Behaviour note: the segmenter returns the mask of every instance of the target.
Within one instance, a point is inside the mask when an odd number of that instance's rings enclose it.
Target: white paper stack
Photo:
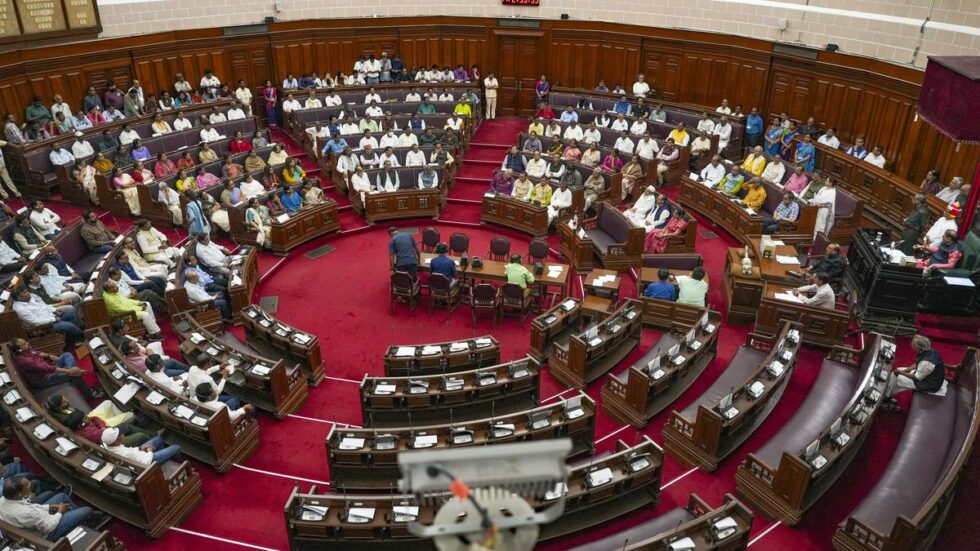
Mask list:
[[[779,264],[790,265],[799,265],[800,263],[798,258],[794,256],[776,255],[776,259]]]

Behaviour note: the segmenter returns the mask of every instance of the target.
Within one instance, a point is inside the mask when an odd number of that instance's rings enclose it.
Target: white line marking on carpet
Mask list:
[[[287,417],[295,418],[310,421],[333,425],[343,427],[357,428],[361,428],[361,426],[347,423],[343,423],[321,419],[297,415],[295,414],[287,414]]]
[[[196,536],[207,539],[228,543],[262,551],[280,551],[276,549],[264,547],[247,543],[206,534],[175,527],[170,527],[169,530],[177,532]]]
[[[670,481],[665,484],[661,485],[661,490],[665,489],[670,486],[693,473],[699,469],[696,467],[676,477]]]
[[[747,546],[751,546],[767,535],[776,528],[781,525],[781,521],[776,521],[776,522],[754,538],[750,540]]]
[[[330,485],[330,482],[282,474],[264,470],[248,467],[236,463],[232,465],[243,470],[264,474],[271,476],[293,480],[301,481],[319,484]]]
[[[597,443],[601,442],[629,428],[629,425],[625,425],[607,435],[595,441]]]

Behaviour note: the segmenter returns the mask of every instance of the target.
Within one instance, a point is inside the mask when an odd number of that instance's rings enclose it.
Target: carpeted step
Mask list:
[[[474,161],[489,161],[497,164],[501,163],[506,153],[507,147],[504,147],[500,149],[481,146],[471,146],[467,151],[464,164]]]
[[[458,185],[453,188],[449,194],[448,199],[463,199],[481,201],[483,195],[489,187],[485,181],[479,184],[475,183],[464,185]]]

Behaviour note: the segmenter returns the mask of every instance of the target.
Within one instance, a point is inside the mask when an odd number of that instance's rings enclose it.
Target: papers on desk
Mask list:
[[[548,265],[547,267],[548,271],[547,276],[553,279],[559,277],[563,273],[564,267],[563,265]]]
[[[945,276],[944,279],[947,284],[954,286],[975,287],[975,284],[970,279],[962,277],[957,277]]]
[[[744,209],[746,213],[750,215],[750,216],[754,216],[757,215],[756,211],[749,207],[745,207]]]
[[[233,287],[237,286],[241,286],[242,285],[242,281],[240,277],[236,274],[237,275],[234,275],[229,285]]]
[[[374,390],[374,394],[379,395],[387,395],[392,394],[396,391],[397,387],[393,384],[381,383],[382,384],[377,384]]]
[[[611,482],[613,479],[613,474],[611,468],[604,468],[591,473],[587,476],[588,482],[591,487],[599,486]]]
[[[95,350],[104,346],[104,343],[100,337],[96,337],[88,340],[88,345],[90,350]]]
[[[78,446],[71,440],[63,437],[59,437],[55,439],[57,443],[56,452],[64,456],[70,455],[74,450],[78,449]]]
[[[464,351],[469,349],[469,344],[466,342],[455,342],[450,344],[450,352],[457,352]]]
[[[111,474],[114,469],[114,464],[110,463],[105,463],[102,468],[94,472],[91,476],[94,480],[98,481],[102,481]]]
[[[347,522],[352,523],[367,523],[372,521],[375,516],[375,508],[357,507],[353,507],[348,510],[347,518]]]
[[[420,435],[415,438],[413,444],[413,448],[418,449],[422,448],[426,448],[435,446],[438,442],[438,435]]]
[[[344,450],[355,450],[364,448],[365,439],[363,438],[346,437],[342,439],[339,445],[339,449]]]
[[[23,423],[35,417],[34,412],[29,408],[25,407],[21,407],[16,411],[15,418],[22,423]]]
[[[293,340],[302,345],[309,343],[312,339],[308,335],[301,333],[294,333],[292,337]]]
[[[795,295],[791,293],[780,293],[778,292],[773,295],[777,300],[781,300],[789,302],[802,303],[802,301],[799,296]]]
[[[188,407],[183,405],[179,405],[173,410],[173,414],[178,417],[186,419],[190,419],[194,415],[194,411]]]
[[[913,257],[907,257],[902,251],[889,247],[880,247],[880,251],[887,257],[889,262],[895,264],[905,264],[907,258],[910,263],[914,264],[915,260]]]
[[[113,399],[117,402],[123,405],[127,404],[139,390],[139,385],[133,382],[130,382],[120,388],[113,396]]]
[[[603,342],[603,339],[599,337],[596,337],[588,341],[588,345],[591,347],[597,346]]]
[[[276,222],[280,223],[284,223],[288,221],[290,219],[289,214],[285,213],[276,217]]]
[[[190,419],[191,423],[197,426],[203,427],[207,425],[208,418],[200,415],[196,415]]]
[[[8,406],[20,400],[21,396],[17,390],[12,390],[8,392],[3,396],[3,400]]]
[[[260,364],[256,364],[251,367],[251,372],[256,375],[262,377],[268,376],[271,371],[271,368]]]
[[[50,426],[44,423],[41,423],[34,428],[33,432],[34,436],[40,440],[44,440],[48,437],[55,432]]]
[[[439,346],[427,345],[422,348],[421,354],[425,356],[430,355],[440,354],[442,352],[442,348]]]
[[[3,386],[8,385],[12,383],[12,381],[9,376],[10,375],[5,372],[1,372],[3,373],[0,373],[0,384],[5,385]]]
[[[561,306],[562,310],[566,311],[566,312],[571,310],[574,309],[577,303],[574,299],[568,299],[562,303]]]
[[[329,507],[309,505],[301,505],[301,520],[310,521],[320,521],[324,519],[329,509]]]
[[[415,355],[415,347],[398,347],[395,354],[396,357],[411,357]]]
[[[153,405],[159,405],[166,400],[166,397],[159,393],[155,391],[151,391],[146,397],[147,402]]]
[[[494,198],[496,195],[494,192],[490,191],[489,191],[484,194],[484,197],[490,198]]]
[[[222,351],[217,348],[213,346],[209,346],[206,350],[207,354],[213,357],[219,356],[221,352]]]
[[[592,285],[602,287],[607,283],[612,283],[618,277],[615,275],[604,275],[593,279]]]
[[[563,482],[557,482],[553,488],[545,493],[544,499],[550,501],[555,500],[559,498],[567,492],[567,485]]]
[[[686,360],[686,358],[682,355],[677,355],[677,356],[673,358],[672,363],[675,365],[682,365]]]
[[[480,338],[475,340],[476,347],[479,348],[490,346],[492,345],[492,340],[489,338]]]
[[[395,522],[407,522],[414,521],[418,518],[419,510],[419,506],[394,506],[393,509]]]
[[[788,265],[799,265],[800,263],[798,258],[794,256],[780,255],[776,255],[776,259],[779,264]]]
[[[781,240],[774,240],[770,239],[768,242],[774,246],[785,246],[785,242]]]

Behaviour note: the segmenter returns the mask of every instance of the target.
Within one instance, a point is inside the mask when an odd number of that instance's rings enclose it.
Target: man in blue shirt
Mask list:
[[[391,263],[396,271],[401,271],[408,272],[413,278],[417,278],[418,258],[418,247],[414,239],[410,234],[404,233],[399,233],[396,227],[392,226],[388,231],[391,238],[389,242],[389,252],[391,259]]]
[[[444,243],[439,243],[436,248],[436,252],[438,256],[432,259],[430,265],[430,273],[438,273],[444,275],[449,279],[451,284],[457,284],[456,278],[457,272],[455,261],[447,256],[448,246]]]
[[[752,108],[750,114],[746,117],[745,126],[746,141],[749,147],[754,147],[762,145],[762,140],[764,129],[764,121],[759,113],[757,108]]]
[[[622,95],[619,100],[618,99],[614,105],[614,111],[625,115],[629,115],[631,111],[631,106],[625,95]]]
[[[643,292],[643,296],[653,298],[669,301],[675,301],[677,288],[668,281],[670,274],[669,270],[661,267],[658,271],[658,277],[659,281],[649,284]]]
[[[327,141],[321,152],[326,156],[328,152],[332,152],[337,155],[340,155],[348,145],[345,139],[338,133],[333,133],[331,140]]]

